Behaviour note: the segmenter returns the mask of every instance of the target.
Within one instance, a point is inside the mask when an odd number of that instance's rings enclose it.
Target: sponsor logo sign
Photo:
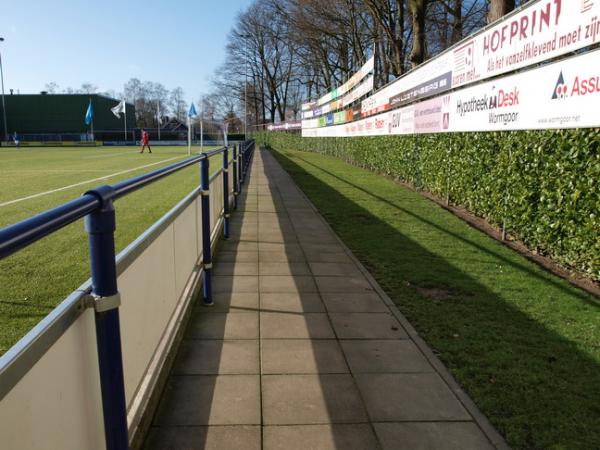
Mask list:
[[[388,111],[341,126],[332,126],[327,129],[327,136],[357,136],[381,134],[399,134],[445,132],[463,132],[509,130],[600,127],[600,49],[527,71],[444,94],[424,101]],[[315,136],[321,135],[317,129]]]
[[[448,72],[428,81],[420,84],[411,89],[402,92],[390,98],[389,103],[391,108],[404,105],[415,101],[424,97],[429,97],[431,96],[447,90],[451,85],[451,79],[452,73]]]
[[[280,123],[274,124],[269,124],[266,128],[270,131],[296,130],[301,129],[302,127],[302,122],[300,121],[291,121],[289,122]]]
[[[355,86],[364,78],[373,71],[374,67],[374,57],[370,57],[365,63],[351,78],[342,85],[334,89],[330,92],[318,99],[316,103],[318,106],[323,105],[338,97],[343,95],[347,92],[351,90]]]

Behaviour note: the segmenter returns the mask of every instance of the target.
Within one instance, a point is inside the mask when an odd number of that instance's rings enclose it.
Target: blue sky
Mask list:
[[[6,39],[0,45],[4,72],[6,93],[11,88],[22,93],[36,93],[44,89],[45,84],[52,81],[58,83],[60,91],[66,87],[79,88],[82,83],[89,82],[99,87],[101,91],[111,90],[122,91],[123,84],[132,77],[163,83],[169,90],[180,85],[184,90],[188,100],[195,100],[210,89],[209,80],[215,68],[223,62],[226,39],[238,13],[251,4],[253,0],[181,0],[177,1],[159,0],[1,0],[0,5],[0,36]]]

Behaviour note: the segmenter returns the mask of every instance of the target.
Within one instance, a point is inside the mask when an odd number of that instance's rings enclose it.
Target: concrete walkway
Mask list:
[[[151,449],[288,449],[338,450],[407,449],[486,449],[505,446],[500,438],[366,272],[349,253],[271,155],[265,151],[256,151],[249,180],[237,212],[232,217],[232,238],[220,246],[215,259],[215,307],[196,307],[144,447]]]

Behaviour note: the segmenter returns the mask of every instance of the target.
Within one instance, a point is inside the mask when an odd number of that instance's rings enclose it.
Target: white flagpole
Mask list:
[[[125,100],[123,100],[124,108],[124,134],[125,142],[127,142],[127,121],[126,108],[126,104]]]
[[[200,130],[201,134],[200,139],[201,152],[203,152],[203,120],[201,117],[200,126]]]
[[[91,139],[93,142],[94,138],[94,116],[92,111],[91,124]],[[91,96],[90,98],[90,105],[92,105]],[[93,106],[92,107],[93,109]]]
[[[191,118],[188,114],[188,155],[191,155]]]

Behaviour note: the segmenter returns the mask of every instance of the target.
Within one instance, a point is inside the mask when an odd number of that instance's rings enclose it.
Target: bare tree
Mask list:
[[[186,121],[186,108],[185,95],[183,90],[180,86],[171,91],[170,96],[170,106],[172,113],[178,120],[182,121]]]
[[[80,89],[79,91],[80,93],[89,94],[93,94],[97,92],[98,88],[97,86],[91,83],[86,82],[82,84]]]
[[[135,105],[136,111],[136,122],[138,127],[156,127],[158,123],[157,116],[159,109],[162,115],[169,113],[169,91],[163,84],[149,81],[141,81],[136,78],[132,78],[125,84],[123,94],[126,100]]]
[[[405,27],[405,0],[366,0],[365,2],[374,21],[374,26],[378,27],[377,37],[376,42],[380,43],[379,51],[378,55],[384,59],[383,66],[383,83],[387,82],[390,74],[396,77],[402,74],[404,70],[406,44]]]
[[[45,89],[48,93],[52,94],[56,94],[54,93],[58,92],[59,86],[57,83],[52,81],[46,84],[45,85]]]

